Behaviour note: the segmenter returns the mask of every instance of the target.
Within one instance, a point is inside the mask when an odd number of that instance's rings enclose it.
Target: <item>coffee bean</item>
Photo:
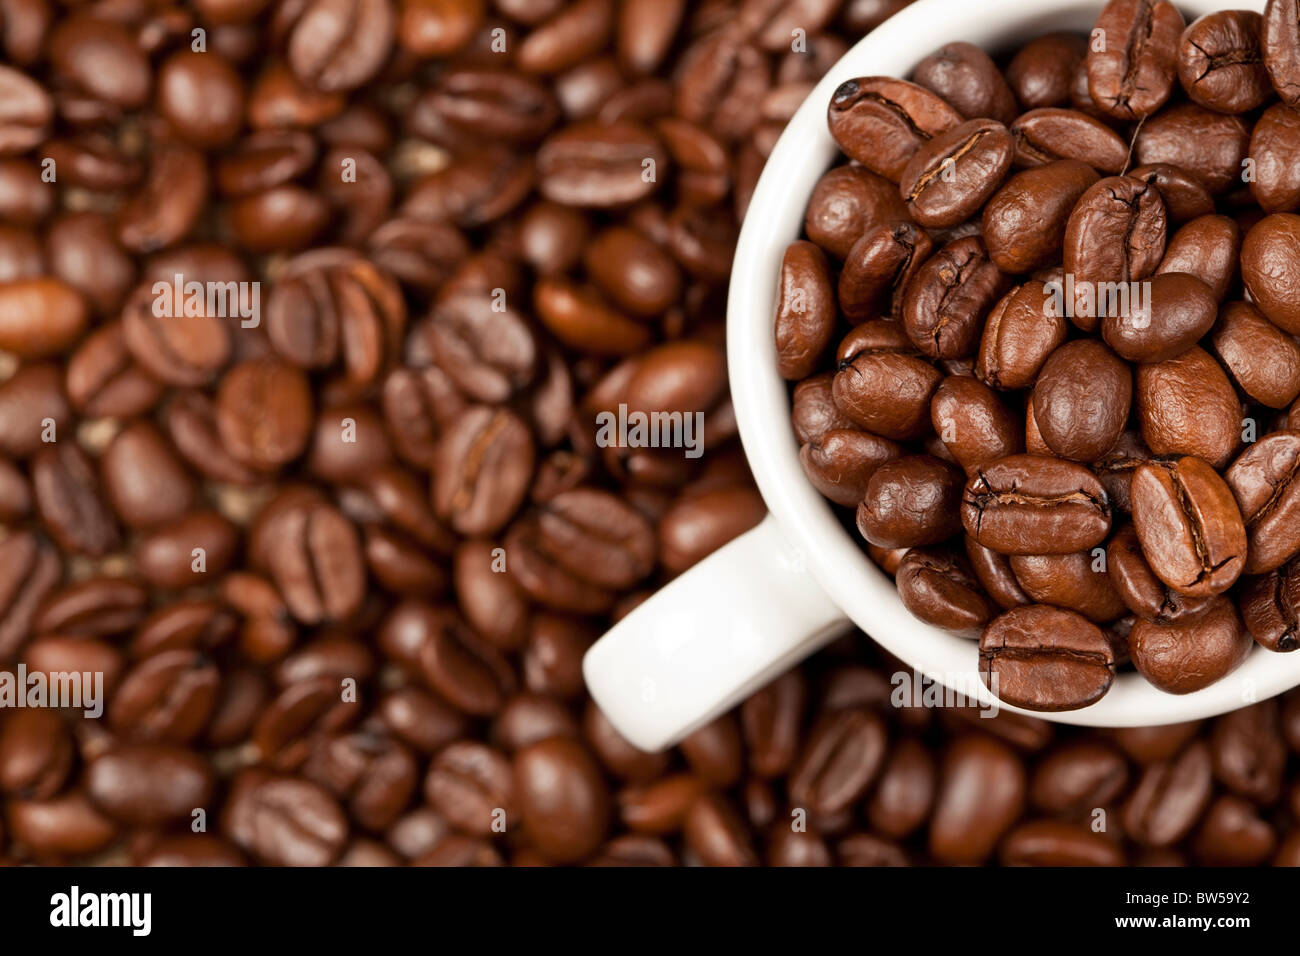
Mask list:
[[[1012,58],[1005,68],[1006,80],[1019,102],[1028,110],[1066,105],[1070,98],[1070,87],[1075,71],[1081,67],[1087,48],[1086,43],[1078,35],[1066,33],[1053,33],[1029,40]]]
[[[829,268],[822,251],[810,242],[796,242],[787,249],[782,266],[780,299],[776,320],[776,340],[778,355],[778,367],[783,377],[790,379],[802,379],[811,373],[829,344],[835,321],[835,303],[830,282]]]
[[[967,636],[976,636],[996,613],[967,562],[956,553],[934,548],[913,548],[907,552],[896,573],[899,596],[905,607],[920,619],[935,626]]]
[[[945,864],[979,864],[991,856],[998,841],[1020,815],[1025,803],[1027,786],[1026,771],[1012,750],[992,738],[981,735],[959,737],[947,749],[941,761],[938,788],[928,838],[930,853]]]
[[[951,465],[931,456],[914,455],[887,462],[876,469],[868,483],[866,496],[857,508],[857,526],[863,538],[880,547],[916,547],[938,543],[955,534],[960,525],[959,510],[962,492],[961,472]]]
[[[1156,271],[1156,277],[1169,273],[1188,273],[1200,279],[1209,286],[1218,302],[1223,302],[1230,288],[1236,281],[1239,268],[1240,230],[1235,221],[1222,216],[1202,215],[1193,219],[1181,228],[1168,242],[1165,255]],[[1169,190],[1162,186],[1162,195],[1168,195]],[[1152,283],[1153,299],[1156,283],[1153,278]],[[1173,209],[1169,207],[1172,221]]]
[[[1142,773],[1134,790],[1122,810],[1122,819],[1125,832],[1134,840],[1144,846],[1163,847],[1176,843],[1191,830],[1206,808],[1211,798],[1212,786],[1209,751],[1204,743],[1198,741],[1191,744],[1174,758],[1147,767]]]
[[[1200,347],[1193,347],[1176,358],[1138,366],[1136,378],[1137,412],[1143,439],[1154,454],[1161,456],[1185,455],[1198,457],[1217,468],[1227,464],[1241,443],[1242,419],[1241,405],[1222,367]]]
[[[971,120],[933,138],[917,150],[901,174],[900,190],[914,219],[921,225],[929,227],[948,227],[964,221],[981,208],[1001,184],[1010,169],[1013,151],[1013,138],[1002,124],[993,120]]]
[[[979,379],[996,389],[1016,389],[1032,385],[1046,361],[1065,340],[1067,328],[1065,317],[1046,307],[1051,297],[1042,283],[1030,281],[1008,292],[989,313],[982,335],[975,371]]]
[[[1089,92],[1095,104],[1109,116],[1128,121],[1144,119],[1163,106],[1169,97],[1176,75],[1176,61],[1185,24],[1181,15],[1172,3],[1147,0],[1110,0],[1098,17],[1096,28],[1106,40],[1104,47],[1091,46],[1086,59]]]
[[[1082,340],[1065,344],[1052,353],[1042,367],[1032,393],[1033,414],[1042,439],[1052,452],[1062,458],[1084,462],[1094,461],[1103,456],[1117,441],[1129,417],[1132,392],[1132,376],[1128,367],[1110,350],[1094,340]],[[1212,301],[1209,314],[1213,315]]]
[[[1266,575],[1252,580],[1246,585],[1241,596],[1241,611],[1247,628],[1256,642],[1273,651],[1291,651],[1300,646],[1300,565],[1294,561]]]
[[[980,321],[1008,289],[1010,282],[991,261],[981,240],[975,237],[967,237],[948,244],[915,271],[906,288],[902,305],[902,321],[911,343],[927,357],[940,359],[961,358],[974,356],[980,335]]]
[[[811,240],[837,259],[845,259],[856,241],[868,232],[909,218],[906,207],[896,185],[885,178],[859,166],[837,166],[825,173],[817,183],[809,200],[804,225],[805,230]]]
[[[1130,649],[1134,665],[1145,678],[1157,687],[1169,693],[1189,693],[1209,685],[1229,674],[1243,661],[1252,644],[1250,635],[1243,626],[1235,606],[1227,598],[1219,598],[1199,617],[1163,624],[1140,620],[1135,624],[1130,636]]]
[[[958,126],[962,121],[962,116],[942,99],[920,86],[901,80],[879,77],[866,77],[845,82],[837,88],[829,106],[828,118],[831,134],[847,155],[870,170],[895,182],[899,181],[907,164],[920,147],[933,138]]]
[[[1019,117],[1009,126],[1015,141],[1015,161],[1017,166],[1033,168],[1045,166],[1061,160],[1081,161],[1095,170],[1112,176],[1120,174],[1128,162],[1128,145],[1114,131],[1094,117],[1075,109],[1043,108],[1031,110]]]
[[[1085,821],[1098,808],[1107,806],[1124,792],[1129,779],[1128,767],[1122,754],[1102,743],[1080,740],[1058,748],[1044,757],[1034,770],[1030,781],[1029,796],[1031,804],[1040,811],[1074,820]]]
[[[1287,213],[1278,213],[1264,218],[1247,231],[1241,250],[1242,278],[1253,302],[1271,322],[1292,335],[1300,333],[1300,313],[1294,305],[1289,292],[1300,280],[1300,273],[1291,254],[1296,236],[1300,231],[1300,217]]]
[[[968,480],[961,506],[961,517],[966,530],[979,544],[1005,554],[1063,554],[1090,549],[1104,540],[1111,524],[1111,505],[1102,485],[1089,471],[1068,461],[1033,455],[1016,455],[993,462]]]
[[[1105,694],[1114,678],[1115,663],[1111,646],[1102,631],[1080,614],[1047,605],[1027,605],[1006,612],[989,623],[980,639],[981,677],[990,690],[1007,703],[1033,710],[1050,711],[1071,710],[1090,705]]]
[[[595,762],[581,744],[571,739],[556,737],[533,744],[518,752],[514,759],[514,785],[525,832],[531,836],[539,852],[556,862],[571,862],[588,856],[603,840],[609,813],[609,798]]]
[[[1027,273],[1060,260],[1070,215],[1077,201],[1098,179],[1097,173],[1086,163],[1073,159],[1062,159],[1015,174],[989,199],[983,210],[981,228],[990,259],[1003,273]]]
[[[1259,107],[1271,92],[1269,78],[1264,66],[1261,45],[1262,18],[1252,11],[1220,11],[1200,18],[1187,27],[1179,44],[1178,77],[1189,97],[1202,106],[1224,113],[1244,113]]]

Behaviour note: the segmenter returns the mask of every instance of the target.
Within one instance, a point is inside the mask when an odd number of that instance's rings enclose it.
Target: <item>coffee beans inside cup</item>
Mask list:
[[[1300,147],[1300,33],[1293,4],[1271,0],[1264,14],[1223,10],[1187,24],[1171,3],[1113,0],[1100,12],[1092,35],[1053,33],[995,57],[968,43],[951,43],[920,62],[909,79],[869,75],[841,83],[827,106],[827,126],[846,159],[823,175],[808,203],[804,234],[784,254],[775,324],[778,371],[793,384],[793,418],[804,470],[815,487],[850,517],[873,559],[895,578],[903,605],[928,624],[977,639],[980,675],[1002,701],[1042,712],[1081,708],[1101,699],[1125,665],[1170,694],[1197,691],[1231,674],[1255,644],[1279,653],[1300,648],[1300,306],[1300,183],[1292,172]]]

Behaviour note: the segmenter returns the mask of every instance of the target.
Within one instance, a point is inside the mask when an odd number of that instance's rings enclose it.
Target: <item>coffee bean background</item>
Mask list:
[[[0,1],[0,670],[103,672],[107,699],[102,718],[48,709],[0,709],[0,863],[175,865],[819,865],[1300,863],[1300,695],[1193,725],[1109,733],[1073,730],[1030,718],[891,704],[891,662],[861,633],[840,641],[664,755],[642,754],[622,740],[584,694],[579,661],[593,639],[656,588],[757,522],[764,512],[735,439],[723,352],[724,298],[733,241],[765,156],[796,106],[848,45],[905,4],[896,0],[350,0],[198,0],[192,3]],[[892,402],[871,441],[837,409],[828,374],[797,389],[796,429],[825,438],[805,457],[827,494],[862,483],[861,456],[885,462],[930,425]],[[1051,106],[1070,81],[1027,60],[991,88],[981,54],[955,43],[930,63],[934,96],[1005,119],[1021,104]],[[971,551],[1006,588],[985,593],[943,553],[892,561],[918,607],[937,595],[972,618],[1016,603],[1017,576],[994,552]],[[597,446],[595,414],[617,408],[704,413],[706,454]],[[178,274],[205,283],[260,283],[260,324],[208,313],[158,318],[151,287]],[[809,223],[809,238],[839,257],[849,253],[865,205],[904,200],[845,167],[842,186]],[[896,270],[929,257],[927,233],[882,233],[847,282],[865,305]],[[988,168],[1077,139],[1104,151],[1091,130],[1047,116],[986,148]],[[1288,348],[1244,310],[1223,349]],[[894,362],[891,330],[864,328],[854,363]],[[790,323],[791,350],[812,357],[828,346],[818,321]],[[937,223],[969,212],[939,191],[912,204]],[[900,385],[926,394],[942,376],[919,358],[902,369]],[[920,455],[910,465],[961,491],[960,470]],[[782,279],[793,286],[822,253],[807,245]],[[1032,54],[1050,66],[1073,41],[1048,37]],[[1080,194],[1091,184],[1083,169],[1063,170],[1061,183]],[[1009,381],[1022,357],[1010,339],[999,360]],[[974,296],[999,292],[985,259]],[[954,406],[988,402],[952,384]],[[1030,346],[1046,358],[1064,332]],[[1204,95],[1236,95],[1229,77]]]

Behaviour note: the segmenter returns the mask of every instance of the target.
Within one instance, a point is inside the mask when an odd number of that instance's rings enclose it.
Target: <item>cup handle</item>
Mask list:
[[[759,525],[730,542],[655,593],[596,642],[585,655],[583,669],[590,694],[616,729],[630,742],[646,751],[663,750],[723,713],[850,627],[848,620],[810,575],[803,555],[791,545],[769,514]]]

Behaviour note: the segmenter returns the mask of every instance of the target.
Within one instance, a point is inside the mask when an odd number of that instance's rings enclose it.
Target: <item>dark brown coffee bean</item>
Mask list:
[[[275,775],[259,770],[246,770],[235,778],[221,820],[222,833],[242,849],[268,865],[327,866],[341,851],[348,835],[347,820],[337,802],[323,787],[310,781]]]
[[[831,815],[851,806],[867,790],[883,764],[886,747],[886,729],[880,718],[870,711],[859,709],[845,709],[826,715],[812,731],[804,750],[793,769],[790,780],[790,800],[811,813]]]
[[[799,241],[787,247],[782,266],[779,299],[775,324],[778,370],[784,378],[795,380],[805,378],[815,370],[830,342],[836,319],[836,303],[830,280],[829,267],[821,250],[811,242]]]
[[[542,144],[537,157],[539,187],[546,198],[564,205],[588,208],[606,208],[627,205],[651,195],[666,172],[668,158],[663,146],[649,130],[631,122],[610,125],[578,124],[554,134]]]
[[[1211,194],[1222,194],[1239,182],[1248,149],[1250,133],[1248,125],[1240,116],[1217,113],[1190,103],[1183,103],[1165,110],[1145,121],[1135,140],[1135,153],[1138,163],[1144,165],[1162,163],[1180,166],[1197,178]]]
[[[1042,605],[1027,605],[1006,612],[989,623],[980,639],[981,677],[990,690],[1007,703],[1033,710],[1046,711],[1072,710],[1092,704],[1105,694],[1114,678],[1115,662],[1111,645],[1101,630],[1081,615],[1064,609]]]
[[[931,139],[918,149],[901,173],[900,191],[912,216],[919,224],[929,227],[947,227],[963,222],[980,209],[999,187],[1010,169],[1013,151],[1013,138],[1002,124],[993,120],[972,119]]]
[[[1237,396],[1221,366],[1201,348],[1194,347],[1176,358],[1157,363],[1138,366],[1136,380],[1137,411],[1144,441],[1157,456],[1187,455],[1201,458],[1216,468],[1225,466],[1241,444],[1242,412]]]
[[[1300,392],[1300,344],[1270,322],[1249,302],[1230,302],[1222,307],[1213,336],[1215,351],[1236,384],[1252,399],[1271,408],[1284,408],[1292,403]]]
[[[907,222],[907,209],[896,185],[887,179],[859,166],[844,165],[832,168],[821,177],[810,196],[805,216],[804,229],[810,239],[829,254],[840,260],[845,259],[856,241],[866,233],[898,221]]]
[[[902,305],[902,320],[909,338],[915,347],[931,358],[958,358],[974,356],[980,337],[982,319],[1006,291],[1010,283],[991,261],[981,239],[971,236],[948,244],[916,270],[906,289]]]
[[[117,732],[136,740],[178,743],[187,743],[202,733],[215,705],[220,679],[216,666],[198,650],[175,650],[154,655],[139,663],[125,675],[108,708],[108,722]]]
[[[1175,462],[1150,463],[1139,466],[1133,475],[1132,490],[1134,522],[1143,551],[1155,574],[1171,588],[1188,597],[1203,598],[1226,591],[1236,581],[1246,564],[1247,538],[1241,512],[1229,486],[1204,461],[1187,456]]]
[[[142,107],[149,96],[151,80],[148,61],[125,27],[107,20],[84,14],[66,19],[52,32],[49,41],[49,53],[56,71],[87,94],[127,109]]]
[[[1027,273],[1060,260],[1069,217],[1078,199],[1099,179],[1097,174],[1088,164],[1067,158],[1021,172],[1010,178],[992,197],[983,209],[981,231],[990,259],[1004,273]]]
[[[180,747],[157,744],[122,744],[90,761],[86,774],[86,790],[98,807],[115,820],[131,826],[155,826],[190,819],[195,810],[207,810],[213,794],[213,773],[199,755]]]
[[[934,626],[972,637],[976,636],[996,613],[995,607],[983,591],[971,568],[961,556],[948,550],[931,548],[914,548],[908,551],[897,571],[896,578],[900,599],[913,615]]]
[[[465,410],[439,443],[433,488],[433,501],[438,515],[463,534],[480,534],[496,532],[507,522],[522,501],[533,468],[534,450],[532,439],[523,423],[507,410],[476,406]]]
[[[1169,693],[1190,693],[1214,683],[1233,671],[1245,658],[1253,644],[1232,602],[1221,597],[1201,616],[1168,624],[1160,624],[1139,619],[1130,635],[1130,649],[1134,665],[1145,678],[1157,687]]]
[[[1043,365],[1032,393],[1034,418],[1044,443],[1059,457],[1089,463],[1101,458],[1117,441],[1128,419],[1132,400],[1132,376],[1128,367],[1107,348],[1094,340],[1082,340],[1060,346]]]
[[[1289,292],[1300,279],[1292,255],[1295,239],[1300,232],[1300,216],[1283,212],[1265,217],[1248,231],[1242,245],[1241,258],[1242,277],[1252,301],[1271,322],[1292,335],[1300,333],[1300,315]]]
[[[838,87],[830,103],[828,118],[831,133],[846,154],[870,170],[896,182],[900,180],[905,166],[920,147],[932,138],[957,126],[963,121],[961,115],[943,100],[921,86],[901,80],[882,77],[868,77],[847,81]]]
[[[511,764],[505,756],[481,744],[471,741],[461,741],[444,748],[434,760],[425,779],[424,790],[427,799],[449,822],[468,833],[481,836],[489,836],[494,832],[494,823],[504,818],[507,822],[514,813]]]
[[[1127,121],[1144,119],[1161,108],[1168,99],[1176,76],[1176,63],[1185,22],[1173,3],[1146,0],[1111,0],[1099,14],[1095,29],[1101,33],[1105,44],[1090,46],[1086,59],[1089,93],[1099,108],[1114,118]]]
[[[949,864],[978,864],[989,858],[1001,837],[1021,815],[1026,800],[1027,780],[1024,766],[1014,752],[993,738],[981,734],[959,737],[947,748],[941,763],[938,788],[929,829],[929,850],[936,859]]]
[[[33,491],[38,512],[51,536],[66,550],[100,558],[116,548],[120,541],[118,529],[102,498],[91,462],[78,446],[65,442],[44,446],[33,458],[32,469]]]
[[[1004,554],[1063,554],[1088,550],[1103,541],[1111,526],[1111,506],[1102,484],[1086,468],[1063,460],[1031,455],[1016,455],[994,462],[968,480],[960,513],[967,532],[982,545]]]
[[[539,852],[558,862],[571,862],[588,856],[604,838],[609,812],[609,798],[597,766],[583,746],[576,740],[554,737],[524,748],[514,756],[514,787],[525,831]]]
[[[1150,766],[1145,769],[1122,811],[1124,831],[1135,841],[1145,846],[1162,847],[1177,843],[1189,833],[1210,802],[1213,787],[1209,751],[1204,742],[1196,741],[1189,745],[1176,757]]]
[[[1246,524],[1249,552],[1244,571],[1250,575],[1274,571],[1300,551],[1300,529],[1297,525],[1297,510],[1300,506],[1300,433],[1292,431],[1282,431],[1265,436],[1246,450],[1223,475],[1236,500]]]
[[[1241,594],[1241,611],[1247,628],[1256,642],[1271,650],[1285,652],[1300,648],[1300,562],[1294,562],[1247,583]]]
[[[1187,26],[1180,41],[1177,66],[1179,80],[1190,98],[1201,106],[1225,113],[1243,113],[1258,108],[1272,92],[1268,74],[1264,67],[1261,46],[1262,17],[1253,11],[1228,10],[1205,15]]]
[[[909,340],[897,323],[871,322],[859,327],[841,348],[840,368],[835,376],[832,388],[835,406],[857,424],[876,434],[893,439],[918,438],[928,430],[931,399],[942,378],[941,373],[915,352]]]
[[[1265,7],[1260,35],[1261,51],[1264,65],[1274,88],[1286,104],[1293,106],[1300,101],[1300,13],[1292,0],[1269,0]]]
[[[1215,720],[1210,738],[1212,766],[1215,777],[1235,794],[1263,805],[1274,803],[1281,794],[1287,759],[1286,747],[1280,728],[1278,703],[1274,698],[1227,713]]]
[[[1098,549],[1063,555],[1014,555],[1010,557],[1010,566],[1023,590],[1036,602],[1075,610],[1100,626],[1113,621],[1126,614],[1126,607],[1106,574],[1106,559]]]
[[[1084,163],[1100,173],[1119,175],[1128,163],[1128,145],[1114,131],[1094,117],[1075,109],[1043,108],[1032,110],[1015,119],[1009,128],[1015,140],[1015,162],[1017,166],[1030,168],[1044,166],[1062,160],[1073,160]]]
[[[1019,50],[1007,65],[1005,72],[1007,82],[1021,105],[1028,110],[1067,105],[1070,100],[1070,87],[1075,73],[1082,65],[1088,47],[1082,37],[1069,33],[1053,33],[1030,40]]]
[[[366,578],[356,528],[346,517],[312,491],[291,488],[283,492],[260,513],[251,533],[249,548],[253,563],[269,572],[295,618],[308,625],[346,620],[359,609],[364,596]]]
[[[1204,597],[1188,597],[1171,588],[1158,578],[1144,555],[1137,532],[1132,525],[1125,525],[1113,537],[1107,548],[1107,564],[1111,582],[1129,610],[1140,618],[1157,623],[1171,623],[1196,617],[1206,612],[1213,598]]]
[[[1128,768],[1122,754],[1102,743],[1081,740],[1068,743],[1050,753],[1035,767],[1030,784],[1029,799],[1035,808],[1046,813],[1072,820],[1087,820],[1096,809],[1106,807],[1123,794],[1129,779]]]
[[[1064,269],[1067,277],[1072,276],[1075,289],[1073,302],[1065,301],[1071,320],[1086,332],[1095,331],[1100,318],[1098,298],[1109,283],[1129,283],[1144,279],[1155,272],[1165,251],[1167,214],[1156,185],[1120,175],[1099,180],[1084,193],[1069,218],[1064,244]]]
[[[297,368],[270,358],[245,362],[234,367],[222,378],[215,411],[217,428],[225,445],[237,460],[260,471],[274,471],[298,456],[306,447],[313,419],[312,396],[306,377]]]
[[[1131,304],[1127,314],[1108,312],[1101,319],[1101,331],[1107,343],[1123,358],[1136,362],[1160,362],[1178,356],[1196,344],[1213,325],[1217,314],[1217,302],[1211,288],[1195,276],[1177,272],[1165,272],[1152,277],[1145,286],[1145,302],[1138,306]]]
[[[913,81],[938,95],[967,119],[988,118],[1004,125],[1014,119],[1017,111],[1015,97],[993,60],[982,50],[970,43],[959,42],[947,44],[921,61],[914,70]]]
[[[73,790],[45,800],[17,798],[7,805],[7,822],[14,841],[20,843],[39,859],[53,862],[90,855],[103,850],[118,837],[118,829],[112,820],[98,810],[83,791]]]
[[[56,278],[40,277],[7,282],[0,286],[0,348],[13,353],[23,359],[39,359],[68,351],[85,331],[88,319],[88,309],[81,295],[75,288]]]
[[[870,478],[880,466],[901,456],[903,450],[896,443],[857,429],[834,429],[800,447],[800,458],[805,474],[818,491],[838,504],[854,508],[865,496]]]
[[[959,508],[962,494],[962,478],[960,470],[945,462],[927,455],[914,455],[888,462],[876,469],[868,483],[866,495],[857,510],[857,527],[865,539],[880,547],[916,547],[938,543],[954,535],[960,528]]]
[[[1223,216],[1203,215],[1188,222],[1169,240],[1165,255],[1156,271],[1157,276],[1169,273],[1187,273],[1197,277],[1210,287],[1217,301],[1221,303],[1237,280],[1239,267],[1238,261],[1241,242],[1240,230],[1235,221]]]
[[[0,791],[29,799],[44,800],[54,796],[63,786],[72,767],[73,755],[73,739],[64,720],[57,712],[47,709],[21,709],[8,716],[0,726]]]
[[[1051,295],[1042,282],[1030,281],[1006,294],[991,311],[983,330],[975,371],[980,380],[997,389],[1017,389],[1032,385],[1044,364],[1066,338],[1067,324],[1065,316],[1050,308]]]
[[[1042,866],[1059,867],[1082,866],[1122,866],[1125,862],[1124,851],[1105,835],[1082,825],[1049,820],[1037,820],[1021,824],[1006,836],[1001,849],[1001,862],[1008,866]]]
[[[864,232],[848,252],[838,283],[838,297],[840,308],[846,318],[855,321],[874,319],[884,310],[893,315],[901,308],[904,293],[913,275],[931,255],[934,245],[927,232],[908,222],[894,221]]]

